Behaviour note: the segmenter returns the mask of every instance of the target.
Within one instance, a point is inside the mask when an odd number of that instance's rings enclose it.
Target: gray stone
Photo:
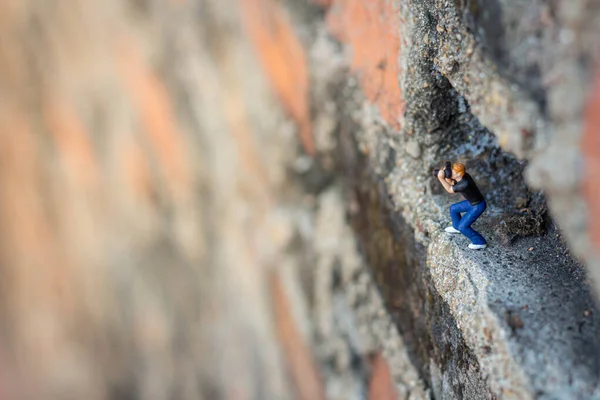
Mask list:
[[[478,399],[501,398],[598,398],[599,327],[590,317],[581,325],[586,310],[591,316],[597,312],[584,269],[569,253],[565,244],[559,240],[555,226],[544,214],[546,207],[543,196],[527,187],[524,175],[525,164],[504,149],[511,149],[521,156],[527,155],[533,144],[520,137],[501,133],[533,129],[539,118],[537,105],[519,87],[508,81],[487,62],[476,46],[469,50],[472,62],[455,57],[461,67],[450,76],[435,72],[433,55],[453,46],[455,36],[428,41],[429,52],[411,48],[403,50],[401,63],[414,73],[403,77],[406,98],[405,129],[398,133],[381,128],[381,120],[364,101],[355,87],[342,86],[336,115],[345,127],[338,132],[338,161],[355,181],[349,193],[357,193],[352,218],[360,244],[405,343],[412,362],[437,398]],[[446,159],[463,160],[488,199],[488,211],[476,225],[490,241],[490,248],[476,253],[467,248],[468,240],[461,235],[449,237],[439,230],[449,222],[448,207],[453,200],[430,175],[430,170]],[[401,28],[403,37],[423,37],[423,31],[436,28],[427,18],[428,12],[439,12],[436,2],[416,2],[404,10],[404,20],[411,21]],[[406,143],[405,151],[396,153],[395,164],[389,169],[390,148],[395,141]],[[451,16],[439,13],[438,17],[448,23],[459,24]],[[422,143],[417,158],[409,146]],[[469,44],[469,34],[465,31],[459,34]],[[470,77],[471,83],[466,85],[463,77]],[[496,230],[504,219],[504,230]]]
[[[421,155],[421,150],[420,146],[418,142],[414,140],[409,140],[406,144],[405,148],[408,155],[416,159],[420,157]]]
[[[520,398],[600,398],[598,387],[599,329],[592,316],[598,313],[584,268],[573,256],[559,234],[558,222],[578,254],[586,255],[585,209],[576,178],[580,153],[577,147],[581,130],[581,115],[591,62],[594,22],[600,14],[595,6],[585,15],[583,8],[563,2],[551,9],[547,3],[516,0],[453,2],[428,0],[417,2],[397,1],[403,22],[399,32],[405,46],[399,56],[401,86],[406,105],[402,130],[396,133],[384,125],[374,106],[365,101],[357,85],[346,84],[337,74],[335,91],[329,95],[336,103],[334,119],[338,119],[337,141],[336,160],[351,183],[347,201],[357,238],[415,367],[436,398]],[[446,159],[463,160],[488,199],[488,212],[475,224],[490,241],[490,248],[476,253],[466,249],[468,242],[462,235],[448,237],[439,230],[448,223],[450,198],[429,174]],[[332,59],[339,63],[337,49],[331,47],[332,56],[320,55],[318,69]],[[566,167],[553,174],[558,158]],[[333,87],[323,76],[319,87]],[[564,35],[566,23],[574,25]],[[547,206],[544,192],[551,199]]]

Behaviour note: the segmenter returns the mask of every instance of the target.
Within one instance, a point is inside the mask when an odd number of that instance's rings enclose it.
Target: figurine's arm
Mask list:
[[[441,183],[447,192],[452,194],[454,192],[451,185],[445,180],[443,170],[440,170],[439,174],[438,172],[438,179]]]

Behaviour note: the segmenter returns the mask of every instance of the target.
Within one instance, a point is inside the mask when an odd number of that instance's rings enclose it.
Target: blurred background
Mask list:
[[[148,0],[60,1],[6,0],[0,6],[0,399],[157,399],[369,399],[600,399],[600,331],[596,302],[600,268],[600,75],[597,62],[600,4],[597,0]],[[445,193],[430,172],[447,160],[463,162],[488,199],[488,209],[475,226],[491,243],[486,251],[471,252],[464,237],[447,237],[442,230],[450,221],[448,205],[462,199]]]

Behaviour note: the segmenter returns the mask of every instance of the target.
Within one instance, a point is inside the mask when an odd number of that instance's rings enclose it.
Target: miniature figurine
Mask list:
[[[485,199],[470,174],[465,172],[465,167],[463,164],[446,162],[444,170],[434,170],[434,174],[439,180],[448,193],[461,193],[466,200],[453,204],[450,208],[450,213],[452,220],[452,226],[445,228],[445,232],[453,234],[461,233],[471,240],[470,249],[481,249],[486,248],[487,244],[486,240],[481,234],[474,230],[471,226],[485,210],[487,206]],[[466,213],[462,216],[461,217],[461,213]]]

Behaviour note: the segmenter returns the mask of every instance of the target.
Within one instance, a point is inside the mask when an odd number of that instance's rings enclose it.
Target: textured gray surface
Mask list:
[[[473,252],[466,248],[466,238],[440,233],[435,235],[430,249],[428,262],[436,287],[450,306],[469,346],[476,353],[483,372],[493,390],[506,396],[549,398],[598,398],[600,347],[596,308],[585,280],[584,268],[564,253],[565,245],[559,241],[554,230],[541,238],[523,238],[508,248],[497,243],[484,218],[478,225],[490,240],[491,246],[484,251]]]
[[[447,37],[439,33],[427,12],[440,4],[421,2],[400,8],[406,13],[402,34],[409,47],[401,54],[400,62],[406,74],[401,79],[407,104],[402,131],[394,132],[381,120],[377,108],[364,101],[352,78],[339,80],[343,65],[336,46],[322,38],[314,54],[322,73],[317,78],[335,84],[332,93],[320,93],[336,104],[316,113],[323,126],[336,127],[317,131],[317,143],[334,143],[338,137],[338,145],[320,147],[326,158],[332,147],[341,150],[341,168],[350,181],[349,207],[363,251],[380,286],[388,308],[405,342],[412,361],[436,398],[512,398],[599,398],[598,387],[600,339],[595,307],[584,268],[573,257],[546,211],[544,195],[527,187],[524,175],[528,162],[502,150],[511,149],[523,157],[536,143],[497,134],[499,128],[511,132],[538,127],[538,112],[531,93],[508,81],[489,60],[473,51],[465,69],[449,73],[437,65]],[[475,253],[467,248],[468,240],[461,235],[449,237],[440,230],[449,223],[448,206],[461,198],[445,194],[431,175],[431,168],[440,166],[445,159],[464,161],[488,199],[489,208],[476,225],[490,241],[490,248]],[[478,67],[486,70],[466,87],[460,73],[475,74]],[[440,23],[453,23],[440,7]],[[417,40],[424,32],[433,36],[429,41]],[[415,158],[417,144],[421,154]]]
[[[317,252],[315,276],[315,310],[317,349],[324,368],[328,399],[363,399],[366,391],[365,379],[368,375],[366,357],[381,352],[388,362],[400,399],[428,399],[429,394],[410,359],[404,342],[385,307],[384,301],[368,267],[356,248],[356,236],[346,221],[345,210],[339,206],[344,201],[340,187],[332,187],[319,196],[315,224],[314,245]]]
[[[549,199],[549,206],[575,253],[586,261],[591,275],[600,283],[600,264],[589,240],[588,229],[589,216],[582,190],[582,180],[586,173],[582,160],[581,138],[584,130],[584,109],[593,78],[598,50],[597,39],[600,35],[600,3],[593,1],[496,0],[492,1],[465,0],[456,2],[438,1],[427,6],[436,17],[439,28],[430,33],[435,49],[435,66],[468,101],[479,120],[496,135],[501,147],[530,162],[526,173],[527,181],[532,187],[544,190]]]
[[[359,248],[369,262],[389,312],[401,334],[412,363],[435,398],[544,398],[600,398],[598,390],[600,343],[596,308],[586,271],[564,242],[569,239],[575,254],[587,256],[586,211],[579,194],[576,176],[581,113],[585,99],[583,86],[590,73],[591,44],[594,30],[595,5],[586,16],[581,2],[515,1],[398,1],[393,1],[403,20],[399,32],[403,45],[397,60],[400,66],[399,81],[406,104],[401,131],[394,131],[383,120],[377,107],[364,100],[358,81],[346,72],[353,48],[335,43],[317,23],[310,37],[316,141],[322,165],[343,177],[346,184],[346,206],[359,240]],[[447,195],[430,174],[446,160],[463,161],[488,199],[488,210],[475,226],[489,239],[490,247],[482,252],[469,251],[464,236],[448,236],[440,230],[449,223],[448,206],[461,198]],[[555,175],[557,159],[564,163]],[[568,205],[578,205],[568,214]]]
[[[417,262],[401,264],[392,260],[406,257],[406,247],[395,249],[383,263],[378,256],[369,258],[374,268],[385,268],[391,262],[391,271],[404,268],[413,269],[408,275],[424,275],[424,284],[412,279],[380,281],[384,292],[422,287],[433,300],[418,295],[408,296],[400,301],[413,303],[412,307],[402,309],[402,314],[406,314],[423,302],[443,302],[450,317],[446,317],[429,304],[423,307],[431,324],[414,332],[415,326],[402,320],[399,326],[405,337],[425,333],[432,337],[429,343],[412,342],[413,350],[433,345],[434,351],[429,348],[430,368],[425,374],[437,397],[476,398],[598,398],[599,354],[600,346],[598,324],[595,320],[598,311],[593,300],[583,266],[574,260],[553,225],[541,236],[517,236],[512,242],[504,243],[495,230],[509,219],[502,194],[490,193],[490,209],[475,225],[488,239],[490,247],[483,251],[473,251],[467,248],[468,241],[463,235],[449,236],[440,230],[449,224],[448,208],[453,199],[448,195],[421,195],[423,186],[397,168],[386,178],[382,196],[391,196],[392,200],[383,212],[391,213],[388,230],[403,230],[405,223],[414,230],[416,239],[427,246],[426,267]],[[372,225],[367,225],[365,236],[376,235],[372,242],[395,240],[396,235],[378,236]],[[452,355],[450,361],[434,349],[450,345]],[[479,374],[484,386],[470,380]],[[440,326],[442,338],[436,338],[436,322]],[[405,216],[406,220],[393,216],[400,213]],[[387,299],[393,303],[393,296]]]

